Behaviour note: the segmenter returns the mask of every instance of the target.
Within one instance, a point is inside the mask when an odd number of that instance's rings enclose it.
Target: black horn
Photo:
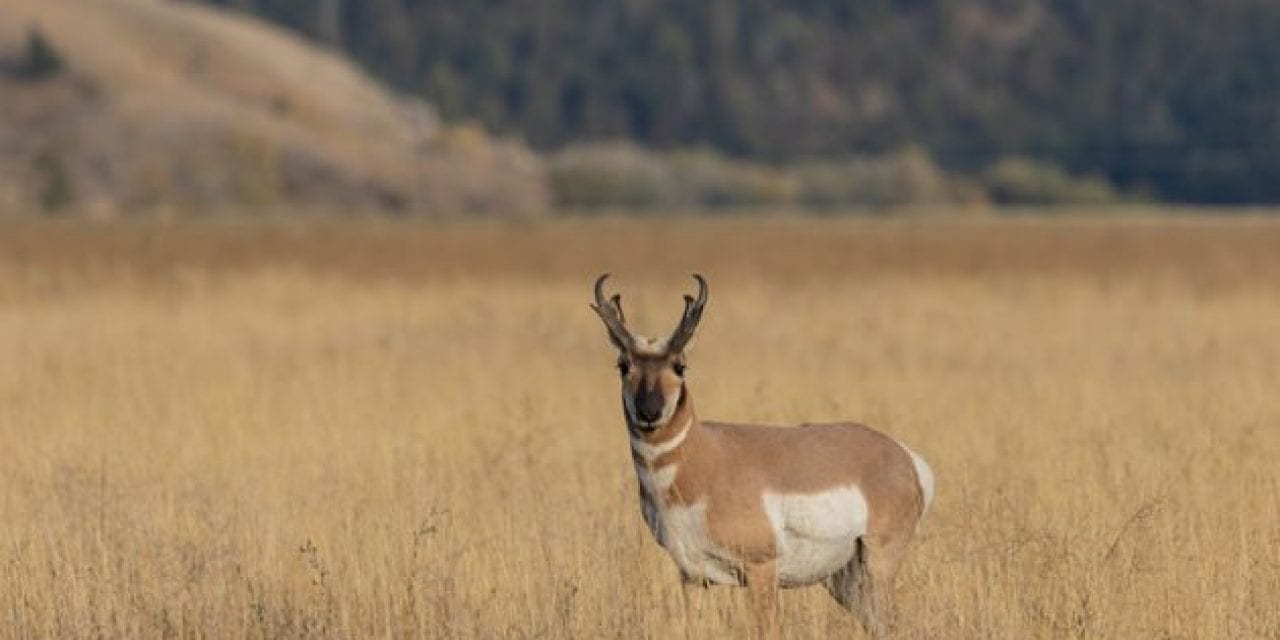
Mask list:
[[[616,294],[610,299],[606,300],[603,289],[603,285],[610,274],[606,273],[599,276],[594,285],[594,291],[595,303],[590,306],[599,316],[606,326],[611,340],[618,349],[626,351],[631,350],[634,345],[634,339],[626,326],[620,303],[620,295]]]
[[[670,339],[668,345],[668,351],[673,353],[682,351],[694,334],[702,315],[707,299],[708,289],[705,278],[697,273],[691,275],[697,283],[699,288],[697,298],[688,295],[684,295],[685,307],[684,312],[680,322]]]

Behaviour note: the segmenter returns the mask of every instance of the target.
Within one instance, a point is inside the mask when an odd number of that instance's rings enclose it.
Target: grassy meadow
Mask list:
[[[690,387],[702,417],[773,422],[853,418],[885,430],[924,454],[938,475],[938,495],[897,583],[901,638],[1280,638],[1280,222],[1262,218],[885,220],[579,221],[514,226],[360,221],[113,224],[7,223],[0,227],[0,638],[187,637],[669,638],[683,629],[677,572],[641,522],[609,344],[588,304],[593,276],[608,269],[639,333],[672,329],[693,269],[710,278],[710,303],[691,353]],[[818,588],[784,592],[782,626],[794,638],[863,637],[861,629]],[[744,637],[753,628],[743,592],[713,590],[700,637]]]

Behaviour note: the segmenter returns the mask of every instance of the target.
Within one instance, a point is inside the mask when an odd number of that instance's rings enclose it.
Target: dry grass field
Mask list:
[[[670,638],[681,629],[679,582],[641,521],[608,343],[588,304],[592,276],[610,269],[639,330],[659,333],[674,325],[693,268],[710,277],[711,300],[691,356],[690,385],[703,417],[779,422],[842,418],[864,420],[908,442],[932,462],[939,494],[898,582],[902,638],[1280,638],[1280,220],[1179,220],[759,220],[672,222],[581,221],[531,226],[431,226],[383,221],[76,225],[10,223],[0,229],[0,637],[203,637]],[[782,619],[789,638],[863,637],[820,588],[784,592]],[[744,637],[751,627],[743,593],[717,589],[700,636]]]

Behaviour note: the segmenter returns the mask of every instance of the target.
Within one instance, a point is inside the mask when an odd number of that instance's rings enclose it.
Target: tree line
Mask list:
[[[1117,187],[1175,201],[1233,203],[1280,201],[1280,4],[1271,0],[925,0],[485,0],[204,0],[256,14],[347,51],[375,75],[399,89],[427,97],[448,119],[477,121],[493,132],[518,134],[539,150],[552,150],[583,140],[626,139],[660,150],[707,146],[727,155],[773,164],[894,152],[905,147],[922,148],[947,171],[978,174],[1008,157],[1025,157],[1076,173],[1102,175]]]

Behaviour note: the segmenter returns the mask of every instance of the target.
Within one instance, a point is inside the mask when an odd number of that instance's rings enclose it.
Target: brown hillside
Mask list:
[[[294,35],[245,17],[203,7],[146,0],[0,0],[0,212],[69,208],[104,215],[165,211],[176,213],[284,206],[334,210],[367,209],[437,213],[527,213],[540,210],[546,201],[539,160],[518,143],[491,140],[472,128],[445,128],[426,104],[389,94],[342,56],[315,46]],[[62,71],[38,78],[27,72],[29,37],[37,28],[64,63]]]

